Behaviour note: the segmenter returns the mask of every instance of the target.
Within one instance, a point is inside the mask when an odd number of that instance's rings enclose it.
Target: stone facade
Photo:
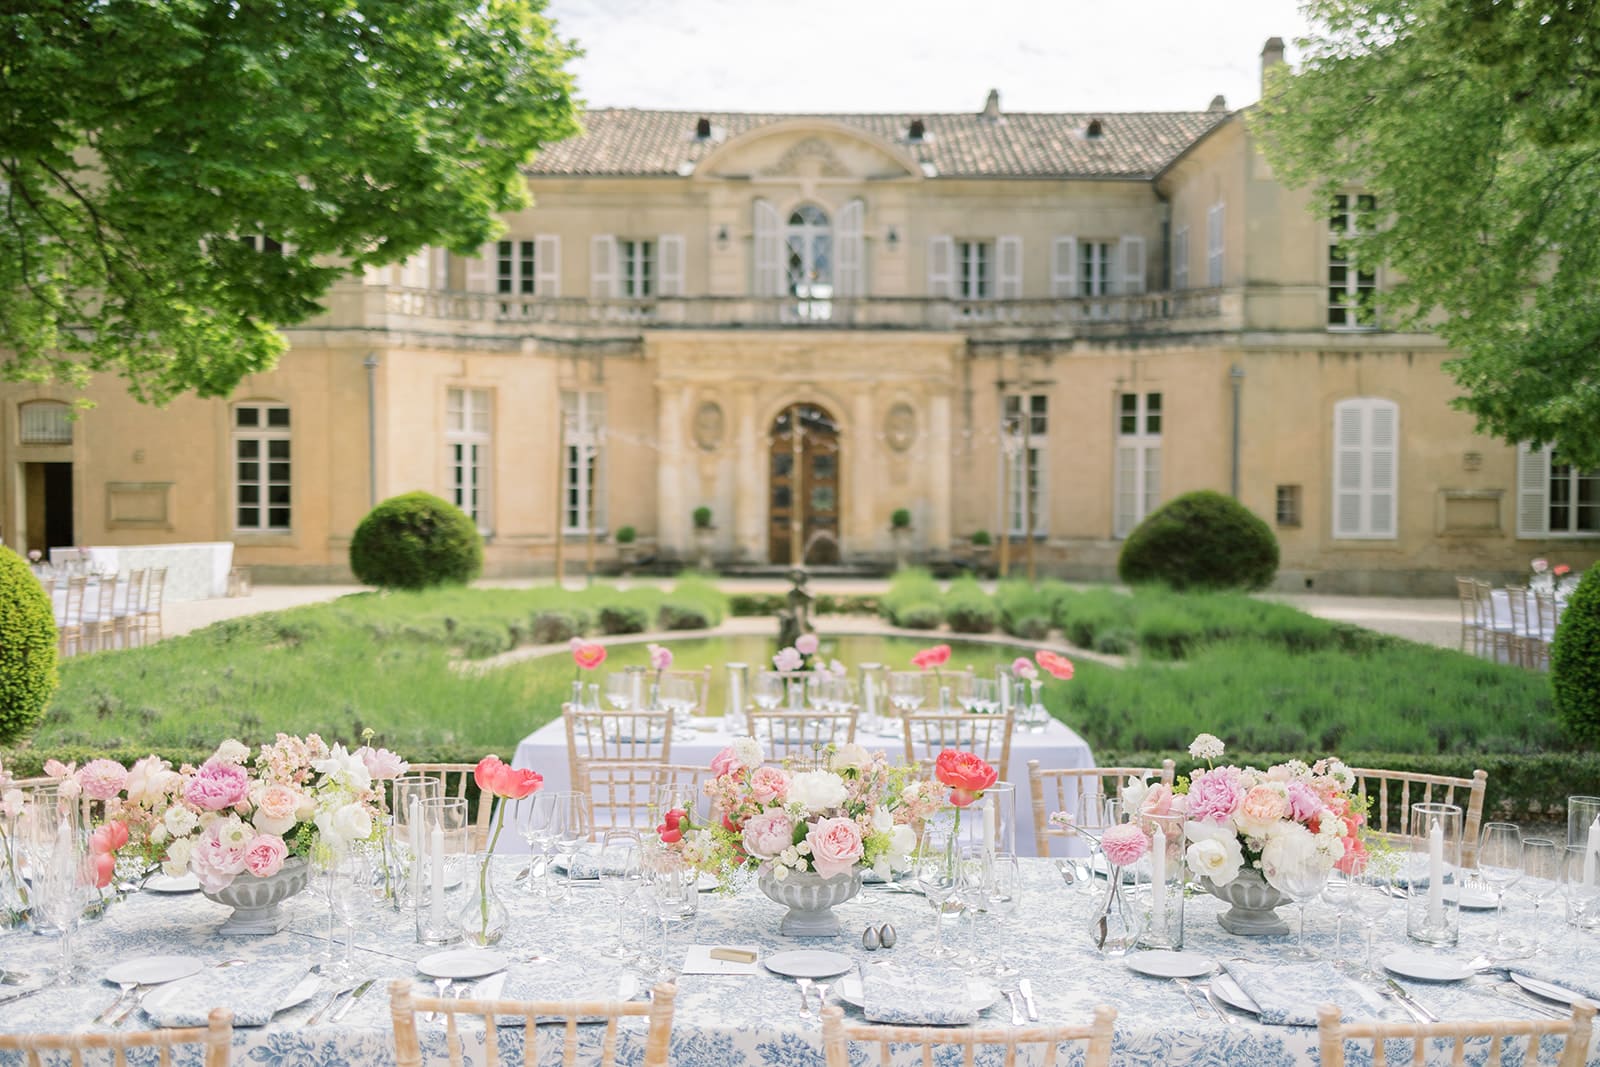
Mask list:
[[[476,507],[491,574],[549,571],[561,529],[568,568],[616,558],[615,531],[632,525],[645,556],[694,558],[693,509],[711,508],[713,556],[724,564],[891,560],[890,514],[908,508],[914,556],[948,558],[978,530],[1008,535],[1013,566],[1021,566],[1027,526],[1038,571],[1082,578],[1113,576],[1121,535],[1153,505],[1194,488],[1233,492],[1279,533],[1285,587],[1337,592],[1449,592],[1454,573],[1516,577],[1536,555],[1582,568],[1600,553],[1600,482],[1540,468],[1541,457],[1476,434],[1441,366],[1451,355],[1433,335],[1384,329],[1379,278],[1376,323],[1332,322],[1329,216],[1275,180],[1239,112],[1005,116],[995,102],[985,115],[768,116],[616,111],[591,114],[584,137],[553,148],[527,168],[533,206],[505,218],[505,238],[470,258],[437,252],[339,284],[320,319],[287,332],[293,347],[275,371],[247,379],[229,401],[182,399],[159,411],[132,402],[113,379],[93,383],[81,419],[61,422],[62,389],[14,383],[0,388],[0,524],[11,547],[231,540],[260,578],[343,578],[349,535],[374,500],[419,487]],[[1563,491],[1595,507],[1560,510]]]

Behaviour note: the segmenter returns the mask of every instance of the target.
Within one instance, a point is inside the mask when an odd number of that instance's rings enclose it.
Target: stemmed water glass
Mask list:
[[[960,869],[958,843],[951,827],[930,825],[923,830],[915,862],[915,883],[935,911],[935,937],[933,946],[923,951],[923,957],[930,959],[948,959],[958,954],[944,943],[943,917],[950,909],[950,904],[955,903],[958,911],[960,906],[954,899],[960,883]]]
[[[996,682],[991,678],[971,677],[967,684],[971,705],[969,711],[985,714],[995,714],[999,705]]]
[[[785,689],[783,675],[774,671],[762,671],[757,675],[752,693],[752,701],[763,711],[775,711],[783,701]]]
[[[643,877],[641,863],[641,838],[636,830],[610,830],[603,835],[598,860],[600,886],[609,894],[617,920],[616,935],[613,941],[602,949],[602,955],[615,959],[627,960],[635,958],[639,954],[627,944],[624,928],[624,921],[628,904],[640,886]]]
[[[1009,978],[1017,976],[1020,972],[1007,953],[1011,937],[1011,923],[1019,911],[1023,891],[1020,866],[1015,855],[1001,853],[994,856],[991,868],[987,895],[984,906],[986,914],[993,920],[994,932],[993,946],[996,963],[987,973],[995,978]]]
[[[1533,905],[1529,951],[1537,955],[1542,940],[1539,914],[1542,903],[1560,886],[1562,851],[1552,839],[1539,837],[1523,838],[1523,877],[1518,884],[1522,893],[1530,899]]]
[[[61,950],[59,969],[52,978],[51,985],[70,985],[76,978],[72,951],[73,935],[95,888],[96,878],[88,846],[89,832],[79,798],[50,785],[34,789],[30,813],[29,850],[31,905],[36,924],[49,926],[60,932]]]
[[[692,740],[695,734],[689,717],[698,705],[698,684],[691,679],[666,677],[661,680],[659,687],[659,699],[662,707],[670,712],[674,733],[674,740]]]
[[[1391,909],[1393,902],[1391,879],[1388,873],[1380,873],[1370,859],[1357,879],[1353,901],[1355,909],[1362,919],[1366,929],[1366,952],[1365,975],[1374,975],[1378,973],[1375,965],[1374,952],[1375,934],[1379,922]]]
[[[571,884],[575,857],[581,843],[589,839],[592,825],[589,797],[585,793],[574,791],[563,791],[553,794],[552,801],[555,807],[554,816],[553,847],[565,872],[565,878],[560,888],[563,893]],[[554,880],[549,880],[550,896],[554,896],[557,889]]]
[[[623,712],[634,710],[633,677],[626,671],[612,671],[607,674],[605,684],[606,699],[615,711]]]
[[[1342,956],[1342,927],[1345,920],[1355,908],[1355,899],[1358,883],[1358,875],[1336,869],[1330,873],[1322,892],[1322,899],[1334,909],[1336,922],[1335,956]]]
[[[354,948],[356,924],[373,900],[365,888],[371,877],[370,859],[365,850],[353,844],[331,845],[322,841],[314,852],[316,873],[321,880],[325,898],[329,907],[329,943],[328,962],[324,969],[325,974],[347,979],[355,977]],[[345,950],[341,958],[335,951],[334,928],[336,923],[343,925]]]
[[[926,678],[921,672],[903,671],[895,671],[890,673],[890,687],[889,696],[892,707],[903,715],[912,713],[919,709],[926,698]]]
[[[1523,840],[1519,829],[1514,823],[1492,822],[1483,825],[1477,856],[1477,875],[1496,896],[1496,913],[1493,934],[1493,951],[1500,956],[1519,956],[1525,953],[1527,947],[1517,938],[1507,938],[1504,933],[1504,898],[1506,890],[1523,877]]]
[[[1295,866],[1279,869],[1275,887],[1289,896],[1299,909],[1297,937],[1295,947],[1282,953],[1285,959],[1306,960],[1316,958],[1316,954],[1305,948],[1304,937],[1305,915],[1307,903],[1319,896],[1329,875],[1328,870],[1313,862],[1305,862]]]
[[[539,791],[515,802],[514,813],[515,824],[530,849],[530,859],[527,873],[530,890],[539,884],[535,879],[548,877],[549,853],[555,842],[558,830],[556,798],[560,793]]]

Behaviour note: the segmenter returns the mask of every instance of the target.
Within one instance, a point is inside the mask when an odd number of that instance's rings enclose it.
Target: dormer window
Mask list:
[[[905,140],[910,143],[924,143],[928,138],[924,121],[920,119],[913,119],[906,130]]]
[[[702,117],[697,120],[695,132],[695,139],[699,141],[710,141],[712,134],[712,125],[708,118]]]
[[[1086,139],[1100,139],[1103,135],[1103,126],[1100,120],[1096,119],[1091,119],[1088,123],[1085,129],[1084,135]]]

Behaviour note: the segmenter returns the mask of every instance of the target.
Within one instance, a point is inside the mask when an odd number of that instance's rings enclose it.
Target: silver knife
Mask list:
[[[20,1000],[38,993],[49,987],[45,985],[41,985],[22,991],[10,994],[0,998],[0,1005],[7,1004]]]
[[[1032,991],[1030,979],[1024,978],[1019,981],[1018,988],[1026,1005],[1027,1015],[1030,1021],[1039,1021],[1039,1016]]]
[[[376,979],[370,978],[365,980],[359,985],[355,989],[345,1001],[329,1018],[329,1022],[339,1022],[348,1014],[358,1000],[362,998],[375,983]]]
[[[1438,1022],[1438,1017],[1411,997],[1409,993],[1396,981],[1392,978],[1385,978],[1386,984],[1396,998],[1420,1021],[1429,1023]]]

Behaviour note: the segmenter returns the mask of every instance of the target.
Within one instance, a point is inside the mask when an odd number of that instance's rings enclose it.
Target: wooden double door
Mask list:
[[[789,406],[774,420],[769,437],[769,560],[775,564],[807,563],[839,563],[841,459],[838,426],[829,412],[818,405],[803,403]]]

